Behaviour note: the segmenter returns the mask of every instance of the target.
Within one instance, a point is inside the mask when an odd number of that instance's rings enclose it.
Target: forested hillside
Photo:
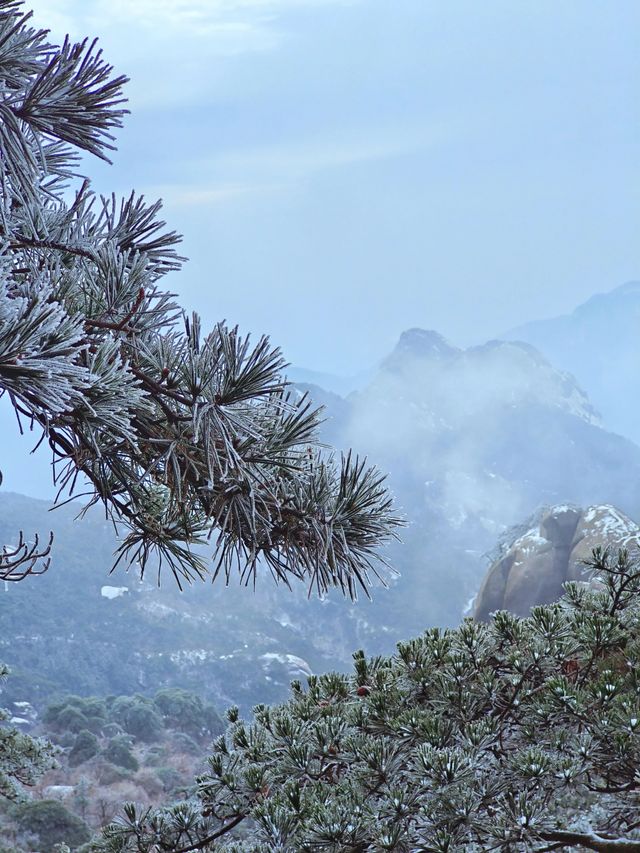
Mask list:
[[[47,572],[24,582],[0,585],[3,632],[0,640],[2,657],[14,670],[3,694],[4,702],[29,701],[39,709],[66,691],[83,695],[145,692],[149,696],[165,685],[195,690],[221,708],[234,703],[248,710],[262,697],[275,701],[285,695],[290,679],[340,663],[347,639],[318,637],[301,618],[307,601],[304,595],[293,596],[285,589],[270,591],[265,581],[254,588],[201,585],[180,591],[168,579],[159,589],[152,576],[141,583],[136,574],[120,570],[109,576],[116,539],[112,528],[96,510],[78,521],[72,505],[48,513],[49,504],[5,493],[0,494],[0,538],[10,543],[18,530],[55,530],[53,563]]]

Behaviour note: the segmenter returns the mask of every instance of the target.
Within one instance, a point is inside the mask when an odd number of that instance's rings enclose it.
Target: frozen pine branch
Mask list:
[[[0,581],[19,581],[30,575],[37,575],[42,574],[48,570],[50,563],[50,554],[53,541],[53,533],[50,534],[48,542],[44,547],[40,547],[40,542],[37,533],[32,544],[26,542],[22,531],[20,531],[17,546],[4,546],[0,555]]]
[[[380,474],[350,453],[338,462],[317,445],[318,412],[287,391],[282,354],[264,337],[256,342],[221,323],[204,335],[197,315],[185,319],[170,293],[161,288],[162,277],[183,263],[176,249],[181,239],[160,219],[160,205],[133,193],[125,199],[95,197],[87,180],[77,179],[78,150],[106,159],[124,115],[123,76],[115,76],[93,41],[50,46],[45,31],[34,29],[19,3],[0,1],[0,260],[0,393],[7,394],[20,418],[40,429],[53,454],[56,481],[61,499],[90,484],[90,504],[100,503],[124,535],[116,560],[144,569],[167,567],[179,582],[221,573],[228,579],[235,569],[244,582],[253,582],[262,567],[286,585],[296,578],[321,594],[335,586],[354,598],[385,568],[378,548],[394,535],[399,523]],[[68,183],[78,180],[72,201]],[[204,548],[214,551],[211,567]]]

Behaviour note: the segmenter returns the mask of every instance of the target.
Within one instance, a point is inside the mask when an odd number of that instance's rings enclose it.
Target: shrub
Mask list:
[[[58,712],[55,717],[55,722],[52,723],[59,732],[76,734],[84,729],[88,729],[90,724],[88,720],[85,716],[78,708],[71,705],[67,705]],[[45,722],[52,722],[48,719],[45,719]]]
[[[149,749],[145,757],[145,763],[149,766],[157,766],[161,765],[166,761],[167,749],[164,745],[155,745]]]
[[[99,784],[105,787],[132,779],[132,771],[116,765],[105,759],[101,764],[98,771],[98,780]]]
[[[168,794],[172,794],[176,788],[184,787],[184,781],[180,773],[175,768],[167,766],[160,767],[155,771],[157,776],[160,781],[164,791]]]
[[[142,768],[136,775],[132,781],[143,789],[151,799],[157,799],[164,789],[162,782],[154,772],[149,768]]]
[[[136,738],[145,742],[151,743],[157,740],[162,736],[164,728],[162,719],[155,706],[153,701],[142,696],[120,696],[116,698],[111,706],[110,711],[112,718],[122,726],[124,730]]]
[[[167,726],[196,738],[211,737],[220,734],[224,729],[224,723],[215,709],[211,704],[205,702],[197,695],[179,688],[163,688],[154,695],[154,703],[161,713]]]
[[[68,762],[71,767],[78,766],[91,758],[97,754],[99,750],[99,742],[97,737],[90,731],[85,729],[79,732],[68,755]]]
[[[86,823],[67,809],[57,800],[42,800],[22,805],[19,810],[18,825],[21,830],[27,831],[38,835],[41,853],[54,853],[54,848],[56,844],[66,843],[72,850],[90,840],[91,833]]]
[[[104,700],[94,697],[86,698],[74,695],[70,695],[48,706],[43,716],[43,722],[54,730],[59,732],[70,731],[77,734],[82,728],[97,734],[101,732],[102,727],[106,722],[106,709]]]
[[[118,766],[130,771],[137,772],[139,768],[139,764],[131,749],[130,739],[125,736],[117,736],[108,742],[102,753],[106,760]]]
[[[170,738],[171,745],[177,751],[191,755],[199,755],[203,752],[201,748],[193,738],[188,735],[181,732],[175,732]]]

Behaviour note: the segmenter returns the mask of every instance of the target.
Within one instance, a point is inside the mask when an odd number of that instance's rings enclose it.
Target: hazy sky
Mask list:
[[[208,325],[222,318],[254,333],[268,332],[289,360],[299,365],[345,373],[368,366],[384,355],[408,326],[433,327],[460,345],[478,342],[528,320],[568,311],[593,294],[640,276],[638,258],[640,133],[638,104],[640,3],[584,0],[468,0],[34,0],[35,22],[52,28],[55,39],[98,35],[108,59],[133,79],[128,88],[131,109],[112,168],[88,167],[98,189],[126,193],[132,188],[165,200],[168,223],[185,234],[184,252],[191,259],[185,270],[167,282],[189,308],[198,308]]]

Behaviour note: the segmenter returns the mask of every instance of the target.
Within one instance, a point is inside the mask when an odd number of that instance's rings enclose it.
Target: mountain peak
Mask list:
[[[434,330],[427,330],[419,328],[412,328],[402,333],[393,351],[382,363],[381,368],[395,370],[409,359],[447,360],[459,354],[461,350],[451,345],[444,337]]]

